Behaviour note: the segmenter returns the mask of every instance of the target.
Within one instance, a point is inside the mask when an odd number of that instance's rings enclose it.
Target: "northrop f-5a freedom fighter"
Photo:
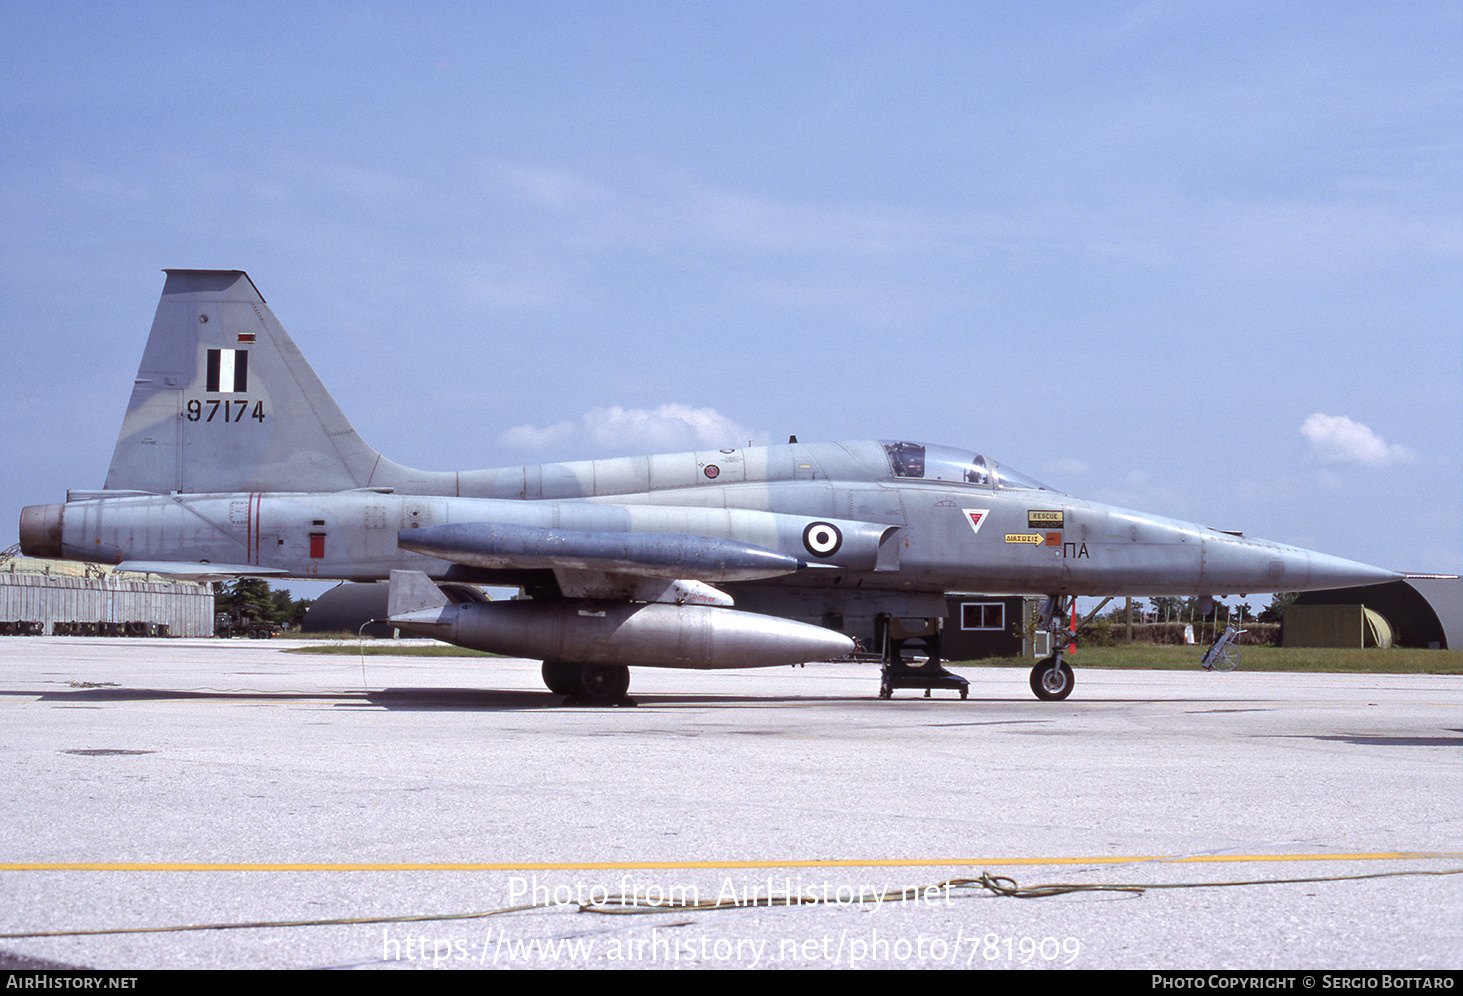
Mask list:
[[[389,620],[398,627],[464,646],[543,660],[548,687],[583,700],[623,700],[631,665],[694,668],[760,667],[842,657],[894,620],[934,620],[946,615],[946,592],[1046,595],[1046,617],[1059,621],[1071,596],[1215,595],[1344,587],[1397,579],[1393,572],[1314,552],[1065,495],[971,451],[899,440],[754,446],[465,472],[424,472],[385,459],[360,438],[243,271],[169,270],[103,491],[69,492],[66,503],[26,507],[20,528],[23,552],[192,577],[259,576],[367,581],[391,578]],[[1041,699],[1064,699],[1072,689],[1072,671],[1059,652],[1035,665],[1030,685]],[[520,587],[529,598],[488,602],[475,584]]]

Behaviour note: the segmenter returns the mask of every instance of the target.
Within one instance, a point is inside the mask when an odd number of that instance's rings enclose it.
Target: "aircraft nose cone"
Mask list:
[[[1300,578],[1286,578],[1287,585],[1276,590],[1308,590],[1362,586],[1400,580],[1405,576],[1401,573],[1325,554],[1304,550],[1295,552],[1304,555],[1300,564],[1287,563],[1287,568],[1296,568],[1295,572]],[[1293,562],[1296,558],[1286,558]]]
[[[1360,586],[1389,582],[1404,577],[1400,573],[1306,549],[1274,543],[1263,539],[1241,538],[1216,540],[1212,537],[1204,542],[1202,576],[1204,585],[1216,592],[1289,592]]]

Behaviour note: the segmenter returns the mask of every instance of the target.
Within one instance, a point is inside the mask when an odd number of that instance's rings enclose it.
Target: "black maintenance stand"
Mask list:
[[[941,618],[904,619],[895,617],[880,617],[883,624],[882,640],[882,673],[880,698],[890,699],[895,688],[923,688],[928,699],[932,688],[957,690],[963,700],[968,696],[968,680],[941,667],[940,660]],[[907,663],[902,654],[906,644],[923,649],[926,659],[920,663]]]

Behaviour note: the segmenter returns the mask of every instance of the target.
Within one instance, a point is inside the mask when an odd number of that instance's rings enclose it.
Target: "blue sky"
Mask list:
[[[430,469],[463,469],[758,441],[905,438],[972,448],[1065,491],[1405,570],[1458,572],[1463,565],[1463,92],[1463,10],[1449,2],[612,3],[80,3],[1,0],[0,168],[0,517],[13,542],[20,508],[101,485],[166,267],[245,268],[364,437],[392,459]]]

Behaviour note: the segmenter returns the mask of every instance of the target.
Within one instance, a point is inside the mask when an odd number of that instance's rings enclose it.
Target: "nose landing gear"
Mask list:
[[[1068,697],[1074,686],[1074,676],[1071,668],[1063,659],[1063,647],[1076,644],[1077,636],[1075,630],[1069,629],[1065,619],[1067,600],[1066,596],[1054,595],[1048,598],[1041,609],[1040,626],[1050,634],[1053,641],[1053,653],[1036,664],[1030,673],[1030,687],[1037,698],[1046,701],[1058,701]],[[1062,628],[1060,634],[1055,627],[1059,622]]]
[[[1030,687],[1037,698],[1047,701],[1061,700],[1067,698],[1074,686],[1074,676],[1070,667],[1058,653],[1042,660],[1035,665],[1030,674]]]

